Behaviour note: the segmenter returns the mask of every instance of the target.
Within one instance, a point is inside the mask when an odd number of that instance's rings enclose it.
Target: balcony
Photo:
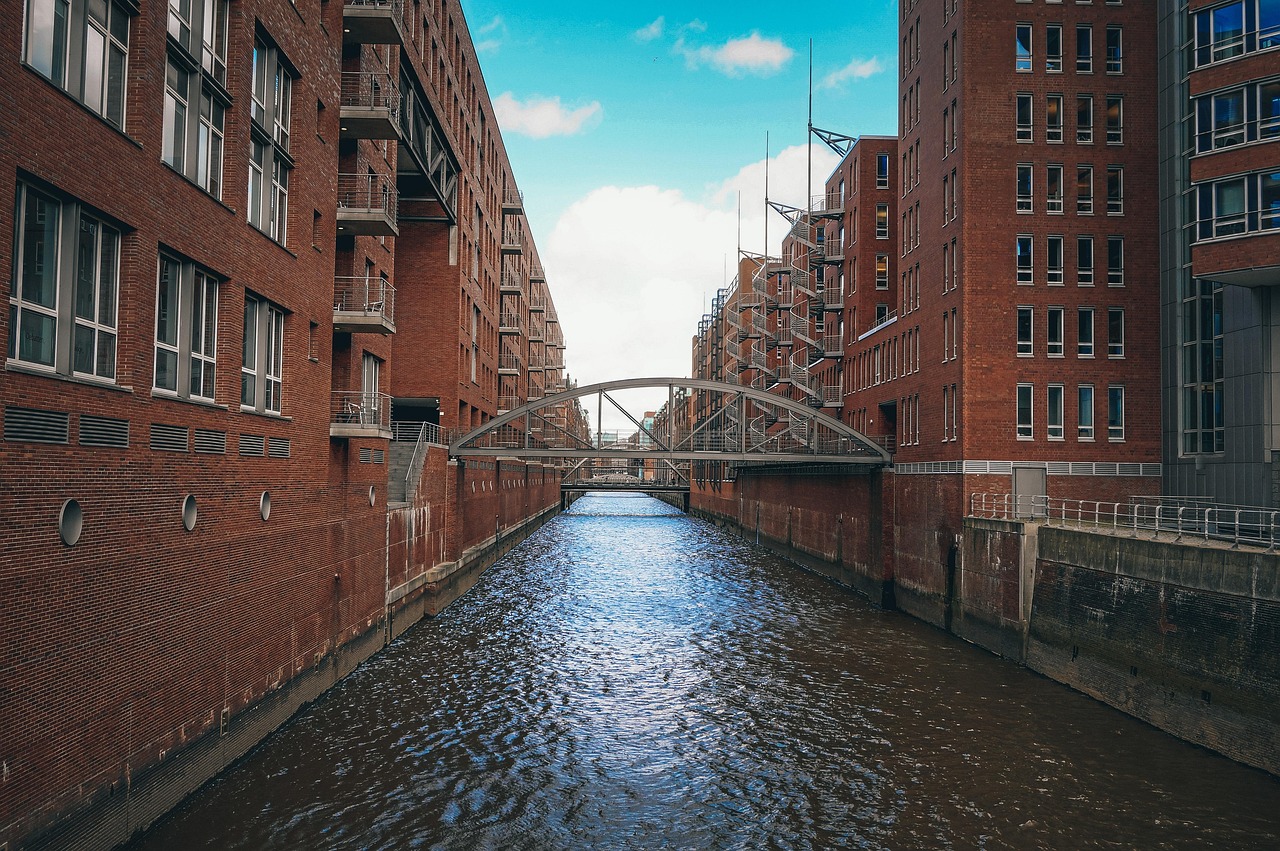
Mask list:
[[[336,438],[383,438],[388,439],[392,438],[391,417],[391,398],[389,394],[358,391],[337,391],[332,394],[330,416],[330,436]]]
[[[530,341],[539,342],[543,341],[545,336],[545,330],[543,321],[536,316],[530,316],[529,331],[528,337]]]
[[[338,203],[337,218],[339,235],[388,236],[398,236],[398,193],[393,179],[385,175],[374,173],[360,174],[338,174]]]
[[[531,267],[529,277],[531,282],[542,283],[546,282],[545,274],[541,266],[535,266],[537,265]]]
[[[350,139],[399,140],[399,127],[400,93],[394,79],[389,74],[368,72],[343,72],[341,81],[340,126],[342,137]]]
[[[821,349],[824,356],[830,358],[839,358],[843,350],[843,343],[841,334],[825,334],[821,340]]]
[[[518,228],[507,227],[503,229],[501,248],[502,254],[517,255],[523,252],[524,235],[522,230]]]
[[[824,310],[841,310],[844,305],[844,299],[843,294],[839,287],[833,284],[825,286],[818,294],[822,301]]]
[[[844,213],[844,198],[842,193],[837,191],[812,196],[810,210],[814,215],[835,216]]]
[[[499,413],[506,413],[519,407],[522,403],[518,396],[507,395],[498,397],[498,405]]]
[[[395,290],[387,281],[379,277],[335,277],[333,327],[336,332],[357,333],[394,334],[396,330],[394,322],[394,310]]]
[[[817,244],[817,249],[821,254],[822,262],[833,263],[843,262],[844,254],[843,240],[839,238],[828,238]]]
[[[545,313],[547,304],[547,300],[546,296],[540,295],[530,296],[529,303],[529,308],[531,312]]]
[[[500,286],[501,294],[508,295],[517,295],[523,297],[526,292],[525,278],[522,274],[514,272],[505,272],[502,276]]]
[[[502,335],[523,335],[523,322],[521,317],[517,314],[505,312],[500,315],[499,333]]]
[[[520,357],[517,354],[505,353],[499,355],[498,364],[499,375],[506,375],[519,376],[522,370],[522,365]]]
[[[343,40],[350,44],[391,44],[401,46],[405,43],[403,24],[403,0],[345,0],[343,10]]]
[[[820,389],[820,398],[822,399],[823,407],[841,407],[843,403],[843,392],[840,384],[824,384]]]
[[[502,202],[502,211],[504,215],[518,215],[523,214],[524,210],[523,205],[523,195],[520,191],[513,189],[505,189],[503,193]]]

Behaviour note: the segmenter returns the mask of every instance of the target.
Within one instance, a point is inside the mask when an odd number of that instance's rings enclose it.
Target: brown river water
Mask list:
[[[877,610],[866,601],[736,537],[639,495],[588,495],[494,566],[471,592],[436,618],[422,623],[346,679],[129,847],[133,851],[223,849],[1280,849],[1280,780],[1184,742],[904,615]]]

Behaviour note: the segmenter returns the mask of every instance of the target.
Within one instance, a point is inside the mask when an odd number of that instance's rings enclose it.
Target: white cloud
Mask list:
[[[665,28],[665,20],[664,16],[660,16],[644,28],[637,30],[634,34],[635,38],[643,42],[647,42],[659,38],[663,35]]]
[[[838,88],[850,79],[865,79],[883,71],[884,67],[877,57],[864,60],[855,58],[846,66],[825,76],[818,87],[824,89]]]
[[[778,39],[764,38],[756,31],[747,37],[732,39],[717,47],[704,46],[695,48],[687,45],[682,37],[676,42],[675,51],[684,56],[692,68],[708,63],[729,76],[740,76],[750,74],[765,76],[778,72],[794,56],[794,51]]]
[[[598,101],[572,109],[563,106],[559,97],[548,98],[533,96],[521,102],[510,92],[504,92],[493,101],[494,111],[503,130],[539,139],[560,135],[574,135],[598,124],[602,116],[602,107]]]
[[[489,23],[475,30],[476,35],[481,36],[481,40],[477,41],[474,46],[477,53],[483,53],[495,51],[501,46],[502,40],[507,34],[507,29],[504,18],[500,15],[494,17]]]
[[[558,314],[566,337],[569,373],[583,385],[616,379],[649,376],[688,376],[691,371],[691,341],[700,318],[718,289],[727,284],[735,274],[738,242],[738,192],[742,193],[742,241],[744,250],[759,252],[764,242],[764,160],[747,165],[727,179],[709,187],[705,199],[693,199],[676,190],[652,186],[598,188],[570,206],[555,225],[541,253]],[[805,196],[805,147],[786,148],[770,161],[770,192],[774,199],[799,207]],[[815,194],[839,158],[825,148],[813,148]],[[788,225],[777,213],[770,213],[769,238],[774,254]],[[605,410],[605,428],[631,428],[624,418]],[[642,407],[657,408],[666,397],[641,401]]]

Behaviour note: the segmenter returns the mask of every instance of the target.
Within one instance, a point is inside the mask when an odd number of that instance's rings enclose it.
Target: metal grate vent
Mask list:
[[[130,423],[126,420],[81,414],[79,421],[79,444],[88,446],[128,448],[130,439]]]
[[[239,454],[243,456],[264,456],[265,438],[261,435],[241,434],[239,437],[238,448]]]
[[[372,460],[374,464],[384,464],[385,451],[381,449],[374,449],[372,455]]]
[[[291,441],[287,438],[272,437],[268,439],[268,455],[272,458],[289,458],[291,454]]]
[[[361,447],[359,450],[359,463],[367,464],[372,462],[372,449],[369,447]]]
[[[189,427],[152,423],[150,434],[150,448],[155,451],[189,452]]]
[[[205,454],[226,454],[226,435],[224,431],[204,429],[196,429],[194,437],[195,452]]]
[[[9,407],[5,409],[4,424],[4,437],[5,441],[59,444],[69,443],[69,415],[65,412],[48,411],[13,407]]]

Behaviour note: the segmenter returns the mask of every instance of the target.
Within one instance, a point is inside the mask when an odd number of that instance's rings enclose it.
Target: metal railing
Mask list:
[[[1219,506],[1179,501],[1165,502],[1149,498],[1133,498],[1128,502],[1067,499],[1036,495],[976,493],[970,495],[970,517],[1007,520],[1040,519],[1048,524],[1095,530],[1104,529],[1137,537],[1140,532],[1150,532],[1154,541],[1164,534],[1176,541],[1191,540],[1231,542],[1233,549],[1243,544],[1266,547],[1268,551],[1274,551],[1280,538],[1280,511],[1265,507]]]
[[[523,207],[523,193],[515,189],[508,188],[503,190],[502,202],[504,207]]]
[[[399,90],[395,79],[385,72],[342,72],[340,102],[341,106],[388,110],[393,114],[398,113],[400,102]]]
[[[360,391],[334,391],[331,396],[330,414],[332,423],[337,425],[373,428],[380,430],[391,430],[391,398],[389,394]]]
[[[507,272],[502,275],[500,286],[501,290],[505,292],[524,294],[526,290],[525,277],[519,273]]]
[[[859,335],[857,339],[860,341],[872,335],[884,327],[896,322],[898,317],[896,310],[889,312],[885,317],[877,321],[866,331]]]
[[[519,372],[522,368],[522,363],[519,355],[510,353],[504,353],[499,355],[498,362],[499,371],[504,371]]]
[[[504,245],[518,246],[522,246],[524,241],[524,236],[523,231],[517,228],[512,228],[508,227],[503,229],[503,234],[502,241]]]
[[[335,277],[334,313],[349,312],[381,315],[394,324],[394,313],[395,291],[392,285],[380,277]]]
[[[396,222],[398,214],[398,192],[394,180],[389,176],[376,173],[367,174],[338,174],[338,210],[381,212],[390,222]]]

